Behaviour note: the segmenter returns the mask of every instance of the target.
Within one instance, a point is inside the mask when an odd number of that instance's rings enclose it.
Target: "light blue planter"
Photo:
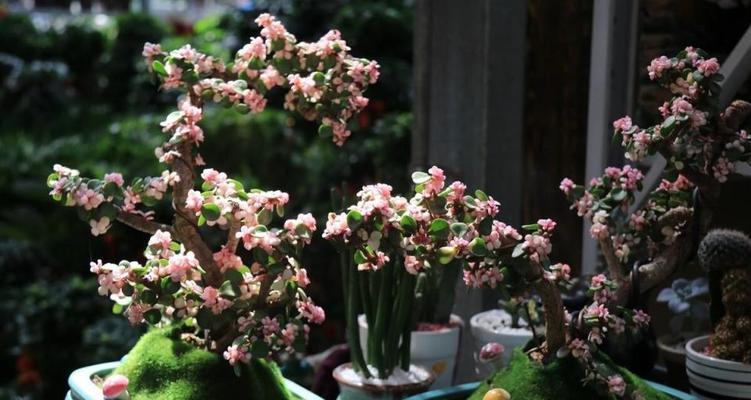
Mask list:
[[[443,389],[434,390],[407,398],[406,400],[465,400],[480,384],[480,382],[474,382]],[[653,382],[647,381],[647,383],[659,391],[674,397],[679,400],[697,400],[697,398],[693,396],[669,387]]]
[[[70,389],[66,396],[66,400],[103,400],[101,389],[94,384],[90,378],[94,375],[104,376],[109,373],[120,365],[119,361],[88,366],[75,370],[69,377],[68,382]],[[291,393],[302,400],[323,400],[323,399],[301,386],[285,378],[285,385]]]

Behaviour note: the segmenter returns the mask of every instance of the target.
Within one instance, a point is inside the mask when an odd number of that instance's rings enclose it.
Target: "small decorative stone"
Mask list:
[[[127,388],[129,382],[128,378],[122,375],[116,374],[117,375],[112,375],[106,378],[102,387],[103,397],[108,400],[120,399],[122,400],[129,399]]]
[[[505,389],[499,388],[493,388],[486,393],[483,397],[483,400],[511,400],[511,395]]]

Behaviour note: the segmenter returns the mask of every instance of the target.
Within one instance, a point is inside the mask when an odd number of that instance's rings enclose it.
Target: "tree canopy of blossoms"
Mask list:
[[[718,60],[710,57],[702,50],[688,47],[671,58],[662,56],[653,60],[647,68],[650,78],[669,90],[673,97],[658,108],[662,121],[653,127],[639,128],[628,115],[613,123],[615,137],[621,141],[627,159],[636,162],[653,155],[660,155],[668,161],[660,185],[648,194],[643,204],[635,204],[637,193],[642,190],[643,173],[629,164],[622,168],[608,167],[601,177],[593,178],[587,186],[576,184],[570,179],[564,178],[559,186],[578,214],[591,223],[590,235],[599,243],[611,277],[618,283],[621,292],[617,297],[619,304],[625,304],[632,289],[631,263],[637,260],[647,260],[637,268],[640,278],[639,290],[643,293],[665,279],[679,266],[687,261],[696,245],[691,229],[696,229],[700,234],[707,231],[721,188],[735,169],[736,163],[747,163],[751,158],[751,146],[747,131],[741,127],[751,110],[751,104],[737,100],[722,112],[718,100],[721,77]],[[701,215],[694,215],[697,200],[701,206]]]
[[[57,165],[48,179],[52,197],[67,206],[76,207],[94,236],[105,234],[115,220],[151,235],[144,253],[146,262],[123,261],[116,263],[91,262],[91,271],[99,277],[99,293],[115,301],[114,311],[125,315],[132,324],[175,325],[183,326],[185,338],[218,353],[236,368],[254,357],[264,358],[305,349],[309,323],[322,323],[326,314],[304,292],[309,280],[300,255],[316,230],[316,220],[309,214],[301,214],[274,227],[273,220],[282,216],[289,197],[287,193],[245,188],[242,183],[217,170],[205,167],[198,148],[205,138],[200,125],[206,100],[231,107],[242,113],[263,111],[268,93],[276,88],[286,92],[284,107],[320,124],[319,133],[330,136],[337,145],[342,145],[350,135],[346,122],[369,102],[362,93],[378,79],[378,63],[349,56],[347,44],[334,29],[314,43],[299,42],[273,17],[264,13],[255,20],[262,28],[261,37],[251,39],[229,64],[199,52],[188,45],[166,53],[159,45],[146,43],[143,53],[150,70],[160,78],[162,88],[183,91],[177,110],[169,114],[160,126],[168,139],[154,151],[166,168],[159,176],[133,179],[128,185],[122,175],[113,171],[100,179],[82,177],[77,170]],[[170,223],[157,222],[152,207],[161,201],[170,201],[175,214]],[[219,248],[208,245],[200,230],[223,230],[227,240]]]
[[[370,374],[367,365],[373,365],[384,379],[398,364],[403,370],[409,366],[409,337],[415,321],[408,318],[427,290],[442,290],[437,296],[450,297],[454,289],[453,282],[445,287],[430,287],[431,275],[443,273],[453,265],[458,266],[466,286],[539,295],[545,310],[545,342],[529,352],[532,358],[541,362],[559,357],[573,356],[584,369],[586,380],[605,392],[623,396],[638,396],[638,392],[627,384],[612,366],[598,357],[597,348],[608,332],[622,333],[627,329],[642,329],[650,319],[643,311],[626,309],[613,304],[617,285],[601,274],[592,280],[590,292],[593,302],[577,316],[570,315],[564,310],[559,287],[569,281],[571,269],[567,264],[552,263],[549,258],[552,248],[551,239],[557,223],[550,219],[540,219],[536,223],[522,226],[521,231],[497,219],[500,204],[481,190],[468,195],[466,185],[458,181],[447,185],[443,170],[434,166],[427,172],[414,172],[415,191],[411,198],[394,195],[389,185],[379,184],[365,186],[357,194],[357,202],[341,213],[330,213],[323,236],[332,242],[341,253],[350,338],[354,365],[367,378]],[[364,313],[369,325],[367,358],[360,350],[355,318],[359,312]]]

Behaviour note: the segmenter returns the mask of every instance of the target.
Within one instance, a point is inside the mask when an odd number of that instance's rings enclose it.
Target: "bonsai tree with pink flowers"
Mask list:
[[[415,191],[411,198],[394,195],[390,186],[383,184],[365,186],[357,195],[358,201],[341,213],[330,213],[324,236],[335,244],[341,254],[353,366],[366,381],[372,377],[386,379],[399,368],[406,371],[409,366],[410,332],[416,323],[415,304],[432,274],[441,274],[452,265],[458,266],[467,286],[475,288],[484,287],[519,294],[538,294],[543,305],[546,327],[544,341],[532,343],[525,359],[534,361],[541,371],[551,365],[574,364],[578,372],[576,386],[584,378],[590,396],[595,391],[610,395],[634,397],[643,393],[660,397],[635,377],[622,370],[596,350],[609,331],[621,332],[627,329],[640,329],[648,323],[649,317],[643,312],[612,305],[617,284],[601,274],[592,279],[590,292],[593,302],[575,318],[564,310],[559,285],[569,280],[570,266],[550,261],[551,241],[556,223],[549,219],[541,219],[518,230],[497,219],[500,204],[479,189],[469,196],[465,184],[458,181],[446,186],[442,169],[433,166],[427,173],[414,172]],[[367,354],[361,353],[356,322],[357,312],[365,313],[369,326]],[[535,398],[532,393],[519,392],[510,394],[524,398]],[[517,357],[511,368],[524,362]],[[480,398],[488,388],[484,387],[477,392]]]
[[[319,133],[340,146],[351,136],[346,123],[369,102],[363,91],[378,79],[378,63],[350,56],[346,43],[334,29],[314,43],[298,42],[276,18],[264,13],[255,20],[262,29],[261,36],[250,40],[229,64],[187,46],[166,53],[158,44],[145,44],[143,53],[150,70],[160,79],[162,89],[182,92],[176,109],[160,125],[167,138],[154,152],[166,169],[158,176],[132,179],[128,184],[120,173],[112,172],[100,179],[81,176],[77,170],[57,165],[48,179],[52,198],[76,209],[95,237],[104,234],[116,221],[151,235],[144,253],[145,262],[123,261],[116,263],[91,262],[91,271],[99,277],[99,294],[114,300],[114,312],[124,314],[131,323],[170,329],[170,337],[195,348],[204,349],[222,356],[237,372],[258,371],[261,360],[304,349],[309,323],[322,323],[325,314],[303,290],[310,283],[300,253],[317,228],[314,217],[304,213],[274,226],[274,218],[282,217],[290,196],[282,192],[251,189],[224,173],[207,167],[198,150],[205,137],[200,125],[206,103],[217,103],[244,113],[259,113],[266,107],[266,94],[276,91],[286,92],[284,107],[320,124]],[[174,215],[159,219],[152,208],[159,202],[171,202]],[[219,246],[208,239],[209,230],[218,231],[226,238]],[[137,377],[129,376],[136,390],[148,386]],[[136,363],[129,358],[125,365]]]
[[[638,291],[642,294],[662,282],[689,259],[711,224],[722,186],[734,171],[736,163],[747,163],[751,158],[749,135],[742,125],[751,111],[751,104],[737,100],[724,110],[719,109],[718,98],[721,89],[717,82],[722,80],[718,62],[700,49],[688,47],[672,58],[662,56],[652,61],[648,67],[649,77],[671,92],[673,97],[658,108],[663,121],[649,128],[640,128],[627,116],[614,122],[615,137],[620,140],[626,151],[627,160],[638,162],[651,155],[659,154],[668,161],[659,187],[649,193],[643,205],[635,203],[636,193],[642,190],[643,173],[629,164],[621,168],[609,167],[601,177],[593,178],[587,186],[576,184],[566,177],[559,186],[579,215],[591,222],[590,234],[598,242],[610,276],[618,285],[617,302],[622,305],[628,302],[635,281],[629,266],[636,260],[647,260],[638,267]]]

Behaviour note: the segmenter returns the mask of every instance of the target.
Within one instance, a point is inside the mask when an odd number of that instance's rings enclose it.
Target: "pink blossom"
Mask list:
[[[128,378],[123,375],[118,374],[114,374],[107,377],[104,382],[102,388],[103,395],[105,399],[114,399],[118,397],[127,390],[129,382]]]
[[[261,94],[254,90],[248,90],[244,95],[243,101],[250,109],[254,113],[259,113],[263,111],[266,107],[267,101]]]
[[[151,307],[145,304],[138,302],[134,302],[129,305],[124,314],[125,314],[132,326],[133,325],[137,325],[143,322],[144,320],[143,316],[145,312],[149,310]]]
[[[183,281],[187,278],[187,274],[192,270],[198,268],[199,263],[192,251],[190,251],[185,254],[177,254],[170,257],[166,269],[166,273],[170,276],[173,281],[178,282]]]
[[[469,268],[465,268],[463,272],[463,280],[466,285],[471,288],[479,288],[488,287],[492,289],[495,289],[499,283],[503,281],[504,277],[499,268],[491,266],[471,267]]]
[[[267,13],[263,13],[256,18],[255,22],[264,29],[261,30],[261,35],[266,38],[272,40],[284,39],[286,35],[286,30],[283,25],[272,16]]]
[[[113,183],[119,187],[123,187],[124,181],[122,174],[114,172],[105,175],[104,180],[104,181],[109,183]]]
[[[524,241],[522,244],[522,249],[528,254],[531,261],[538,263],[545,259],[552,250],[552,246],[549,239],[545,236],[533,234],[529,234],[524,237]]]
[[[260,78],[266,88],[270,89],[276,86],[284,84],[284,77],[279,73],[277,69],[270,65],[261,73]]]
[[[590,355],[589,350],[589,346],[585,342],[580,339],[573,339],[568,345],[572,355],[576,358],[583,359],[588,359]]]
[[[219,267],[222,272],[224,272],[229,269],[237,269],[242,267],[243,263],[241,258],[233,253],[231,249],[225,246],[222,246],[221,250],[213,254],[213,258]]]
[[[609,376],[607,380],[609,392],[615,395],[620,397],[624,395],[626,388],[626,384],[624,380],[621,375],[617,374],[615,375]]]
[[[279,245],[281,241],[275,232],[262,230],[247,226],[242,226],[239,232],[236,233],[236,237],[241,238],[245,249],[248,250],[258,247],[262,249],[268,253],[272,253],[275,247]]]
[[[201,174],[202,179],[207,182],[215,185],[226,182],[227,177],[226,173],[217,171],[214,169],[210,168],[208,169],[204,169]]]
[[[324,309],[314,304],[308,299],[307,301],[303,301],[298,303],[298,310],[301,316],[306,319],[313,323],[317,324],[321,324],[325,319],[325,314]]]
[[[590,234],[593,239],[606,239],[609,235],[608,226],[604,224],[600,223],[594,223],[590,228]]]
[[[710,76],[718,72],[720,68],[720,66],[716,58],[711,58],[707,60],[700,60],[697,64],[697,70],[702,73],[706,76]]]
[[[671,68],[672,65],[670,60],[665,55],[660,57],[652,60],[650,64],[647,68],[649,75],[650,79],[653,80],[662,76],[662,72],[666,70]]]
[[[91,233],[93,236],[97,236],[105,234],[111,226],[109,217],[104,216],[99,220],[90,220],[89,223],[91,229]]]
[[[316,82],[311,76],[303,77],[297,74],[292,74],[286,77],[290,85],[290,91],[293,93],[302,93],[310,102],[317,102],[323,93],[321,89],[316,86]]]
[[[251,356],[248,352],[246,346],[232,345],[227,348],[223,354],[224,358],[228,361],[230,365],[235,366],[238,362],[243,363],[249,363]]]
[[[556,222],[551,219],[539,219],[537,222],[541,229],[547,233],[551,233],[555,228],[556,226]]]
[[[635,310],[635,312],[633,316],[633,322],[639,326],[644,326],[648,325],[650,321],[650,317],[648,314],[641,310]]]
[[[444,171],[436,166],[432,166],[428,171],[431,177],[429,181],[425,182],[423,191],[423,195],[428,196],[436,195],[438,193],[443,189],[445,182],[445,178]]]
[[[170,247],[172,242],[172,238],[170,232],[168,231],[157,230],[151,237],[148,242],[148,246],[153,248],[162,257],[168,257],[170,252]]]
[[[416,257],[411,255],[407,255],[404,259],[404,265],[407,272],[413,275],[417,275],[423,266],[423,262]]]
[[[237,56],[245,60],[249,60],[253,57],[256,57],[261,60],[264,60],[266,57],[267,50],[263,40],[260,38],[253,38],[250,42],[246,44],[237,52]]]
[[[466,185],[458,181],[454,181],[449,187],[451,190],[447,196],[447,202],[454,202],[463,200],[465,193],[466,189]]]
[[[603,304],[591,304],[586,310],[585,317],[590,318],[607,319],[610,314],[608,308]]]
[[[297,226],[301,225],[306,227],[308,231],[312,232],[316,232],[316,221],[314,217],[309,213],[304,214],[298,214],[297,219],[290,219],[286,220],[284,224],[284,228],[289,231],[295,231]]]
[[[351,232],[348,225],[347,221],[346,214],[341,214],[329,213],[327,222],[326,227],[322,235],[324,239],[329,239],[340,236],[345,237],[351,235]]]
[[[209,308],[213,314],[220,314],[224,310],[228,308],[232,305],[232,302],[219,296],[219,293],[217,289],[211,286],[206,286],[203,290],[201,297],[204,301],[204,306]]]
[[[99,207],[104,200],[104,196],[100,193],[86,187],[82,185],[74,194],[74,199],[77,205],[84,207],[87,210],[91,210]]]
[[[308,276],[307,271],[305,268],[297,268],[295,276],[295,280],[299,286],[303,288],[307,287],[310,283],[310,280]]]
[[[203,205],[204,200],[201,192],[191,189],[188,193],[186,199],[186,208],[196,213],[200,212]]]
[[[495,342],[490,342],[485,345],[480,349],[479,356],[479,360],[484,363],[492,362],[500,359],[504,352],[504,347],[502,344]]]
[[[683,98],[679,98],[674,101],[671,106],[671,111],[676,115],[689,115],[693,112],[693,108],[692,104]]]
[[[148,60],[150,65],[151,61],[155,56],[163,54],[160,44],[155,44],[148,42],[146,42],[143,47],[142,56]],[[151,68],[151,65],[148,67]]]
[[[563,191],[564,194],[568,195],[574,187],[575,186],[574,182],[570,179],[568,178],[564,178],[561,182],[559,186],[560,190]]]
[[[627,131],[631,129],[633,125],[632,126],[632,121],[630,117],[629,116],[625,116],[613,122],[613,126],[615,130],[620,131]]]
[[[607,281],[607,279],[604,274],[599,274],[592,277],[590,286],[594,289],[598,289],[602,287]]]

